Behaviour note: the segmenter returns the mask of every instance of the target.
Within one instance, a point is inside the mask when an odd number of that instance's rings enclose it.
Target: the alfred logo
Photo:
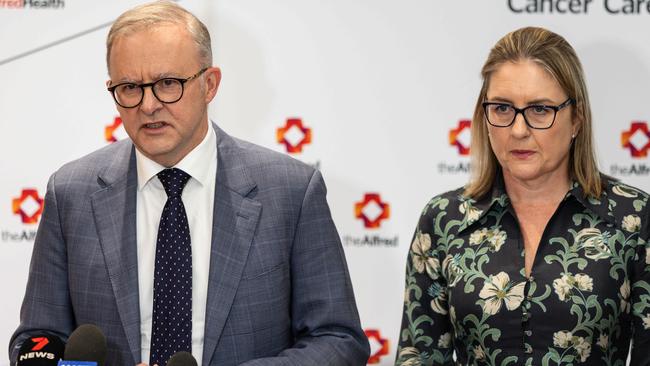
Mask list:
[[[298,118],[288,118],[284,126],[277,129],[276,134],[276,138],[277,142],[284,145],[287,152],[293,154],[301,153],[306,145],[310,144],[312,140],[312,130],[304,125],[302,119]]]
[[[0,0],[0,8],[21,9],[63,9],[65,6],[65,0]]]
[[[342,236],[342,243],[347,246],[368,247],[396,247],[400,244],[398,234],[385,234],[386,228],[382,229],[383,224],[390,218],[391,213],[390,204],[381,199],[380,193],[365,193],[363,197],[360,201],[354,203],[354,218],[363,222],[363,228],[355,234],[347,234]]]
[[[367,364],[376,364],[380,363],[382,357],[389,355],[389,340],[382,337],[380,330],[370,329],[365,330],[365,334],[368,339],[371,348],[370,357],[368,360]]]
[[[645,176],[650,175],[650,164],[646,163],[648,156],[648,152],[650,149],[650,133],[647,122],[641,121],[633,121],[630,125],[630,129],[622,131],[620,140],[622,148],[629,151],[630,156],[634,162],[630,164],[625,164],[617,163],[610,165],[610,174],[614,176]]]
[[[456,149],[457,155],[461,159],[449,161],[446,160],[437,162],[437,170],[439,174],[468,174],[470,169],[470,162],[465,158],[469,157],[471,141],[471,120],[467,119],[461,119],[457,122],[456,126],[449,129],[448,138],[448,142],[450,146]]]
[[[382,221],[388,219],[390,216],[390,205],[382,201],[381,196],[377,193],[366,193],[363,199],[355,204],[355,217],[362,220],[366,228],[373,229],[379,228]]]
[[[23,189],[19,197],[12,199],[12,209],[13,213],[20,216],[23,223],[26,224],[37,224],[43,209],[43,199],[38,195],[38,191],[35,189]]]
[[[116,116],[113,121],[113,122],[105,126],[104,133],[104,137],[107,143],[111,143],[116,142],[125,138],[128,137],[124,128],[122,120],[119,116]]]

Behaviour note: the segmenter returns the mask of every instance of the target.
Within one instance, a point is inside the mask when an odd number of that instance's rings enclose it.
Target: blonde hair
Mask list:
[[[106,44],[107,48],[106,61],[110,73],[110,55],[113,44],[118,37],[125,36],[161,23],[176,24],[183,26],[187,30],[197,46],[199,59],[202,67],[208,67],[212,65],[212,59],[211,40],[209,32],[206,26],[194,15],[180,6],[170,1],[157,1],[141,5],[127,11],[120,15],[113,24],[108,34]]]
[[[581,64],[573,48],[562,36],[542,28],[526,27],[514,31],[507,34],[497,42],[490,52],[481,72],[483,83],[476,103],[471,126],[471,180],[465,188],[464,195],[476,199],[480,199],[490,192],[500,168],[489,142],[487,125],[482,104],[486,99],[486,95],[492,73],[505,63],[529,60],[536,63],[552,75],[569,97],[576,100],[572,110],[574,120],[578,121],[579,129],[573,141],[569,157],[569,175],[580,185],[587,196],[599,197],[602,191],[602,184],[595,155],[592,132],[592,115],[584,76]]]

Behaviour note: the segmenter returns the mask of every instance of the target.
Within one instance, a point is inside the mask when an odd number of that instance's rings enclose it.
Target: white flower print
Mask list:
[[[575,351],[576,350],[577,354],[580,358],[580,362],[585,362],[590,355],[591,351],[591,344],[582,337],[577,337],[573,340],[574,346]]]
[[[593,291],[593,279],[589,275],[585,274],[578,274],[574,275],[570,274],[564,274],[561,278],[553,280],[553,284],[554,290],[558,297],[562,301],[568,301],[573,292],[574,289],[577,289],[581,291]]]
[[[579,231],[575,238],[575,240],[579,249],[585,249],[585,256],[590,259],[597,260],[610,257],[611,252],[607,244],[607,236],[602,233],[598,228],[586,228]]]
[[[487,240],[489,246],[490,252],[495,252],[499,251],[501,247],[505,242],[507,238],[507,233],[497,228],[489,229],[483,228],[477,230],[470,234],[469,241],[469,245],[478,245],[482,243]]]
[[[568,278],[569,280],[569,275],[563,275],[562,277],[553,281],[553,287],[555,292],[558,296],[561,301],[567,301],[571,293],[572,286],[569,283]]]
[[[630,187],[624,185],[618,184],[612,188],[612,191],[617,195],[629,198],[635,198],[638,196],[638,192]]]
[[[576,274],[574,277],[575,285],[577,288],[583,291],[592,291],[593,289],[593,279],[589,276],[585,274]]]
[[[432,310],[440,314],[446,315],[448,313],[447,308],[447,294],[446,289],[442,287],[439,283],[433,283],[429,288],[427,292],[432,299],[430,303]]]
[[[474,347],[473,352],[476,360],[481,360],[485,359],[485,354],[483,348],[479,345],[478,345]]]
[[[483,241],[487,236],[487,228],[483,228],[481,229],[476,230],[470,235],[469,240],[469,244],[472,245],[478,245],[482,243]]]
[[[646,259],[645,257],[646,264],[650,265],[650,246],[649,246],[647,247],[646,248]]]
[[[629,313],[630,311],[630,305],[629,301],[630,293],[630,284],[628,279],[625,279],[623,283],[620,288],[620,292],[619,296],[621,297],[620,304],[621,311],[625,313]]]
[[[418,273],[423,273],[427,264],[428,252],[431,247],[431,237],[427,234],[417,233],[414,239],[412,244],[411,249],[413,253],[412,261],[415,268]]]
[[[648,313],[642,318],[644,329],[650,329],[650,313]]]
[[[438,341],[438,347],[443,348],[449,348],[451,345],[451,339],[452,341],[451,334],[448,332],[440,336],[439,340]]]
[[[442,270],[447,280],[447,286],[452,287],[460,280],[464,272],[459,263],[460,259],[460,255],[453,256],[448,254],[443,261]]]
[[[438,258],[436,257],[429,257],[426,262],[426,269],[427,273],[431,279],[435,280],[439,278],[440,276],[440,263]]]
[[[601,334],[596,344],[604,350],[606,350],[608,347],[608,335],[604,334]]]
[[[623,218],[623,220],[622,225],[623,229],[629,232],[635,232],[639,230],[641,226],[641,220],[639,216],[635,215],[628,215]]]
[[[405,347],[400,350],[399,359],[406,360],[399,364],[402,366],[420,366],[421,364],[420,358],[420,354],[418,349],[414,347]]]
[[[565,348],[569,347],[570,343],[572,339],[572,333],[570,332],[558,331],[553,334],[553,342],[556,347]]]
[[[495,228],[488,233],[487,239],[490,244],[490,250],[493,252],[497,252],[505,242],[507,236],[506,232]]]
[[[460,204],[459,208],[459,212],[464,215],[468,225],[478,220],[482,212],[482,211],[473,206],[470,202],[471,201],[464,201]]]
[[[483,311],[488,314],[494,315],[500,310],[503,302],[505,302],[506,308],[511,311],[519,307],[524,297],[523,291],[524,293],[525,281],[513,286],[507,273],[501,271],[499,274],[490,276],[489,280],[486,280],[482,289],[478,296],[485,300],[483,303]]]

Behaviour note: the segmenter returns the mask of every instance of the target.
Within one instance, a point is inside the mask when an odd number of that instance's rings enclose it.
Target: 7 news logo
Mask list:
[[[621,132],[621,147],[628,150],[631,158],[635,160],[642,159],[647,159],[650,148],[650,130],[646,121],[632,121],[629,129]],[[644,162],[640,161],[629,165],[617,164],[610,165],[610,174],[614,176],[645,176],[650,175],[650,166]]]

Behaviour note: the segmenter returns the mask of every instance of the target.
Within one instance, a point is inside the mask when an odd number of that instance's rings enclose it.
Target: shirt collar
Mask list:
[[[490,192],[481,198],[477,200],[461,195],[460,199],[461,201],[460,209],[464,216],[459,229],[461,231],[465,230],[473,224],[480,221],[490,210],[502,210],[507,208],[510,202],[506,192],[505,187],[501,173],[498,172]]]
[[[212,127],[208,125],[208,130],[203,140],[180,161],[174,167],[182,170],[188,174],[202,185],[206,185],[209,179],[209,169],[206,169],[211,159],[216,160],[216,133]],[[143,154],[136,148],[136,158],[138,178],[138,189],[142,190],[151,180],[155,176],[166,167],[150,159]]]
[[[617,224],[617,220],[614,216],[610,200],[608,198],[606,188],[608,184],[603,184],[603,191],[600,197],[596,198],[586,195],[582,187],[575,181],[572,182],[572,187],[566,195],[565,200],[571,198],[575,199],[578,202],[584,207],[597,215],[602,219],[612,224]],[[605,176],[601,175],[601,180],[606,183],[609,181]]]
[[[482,219],[487,213],[493,210],[502,210],[507,209],[510,204],[509,198],[505,189],[505,184],[501,172],[498,172],[491,190],[488,194],[478,200],[462,196],[460,197],[461,203],[461,212],[465,214],[459,229],[462,231],[466,229]],[[574,199],[586,209],[591,211],[597,215],[602,219],[616,225],[616,220],[612,213],[612,208],[604,190],[601,197],[597,199],[586,195],[581,185],[577,181],[573,181],[570,188],[563,201]],[[606,180],[607,177],[601,176],[601,179]]]

